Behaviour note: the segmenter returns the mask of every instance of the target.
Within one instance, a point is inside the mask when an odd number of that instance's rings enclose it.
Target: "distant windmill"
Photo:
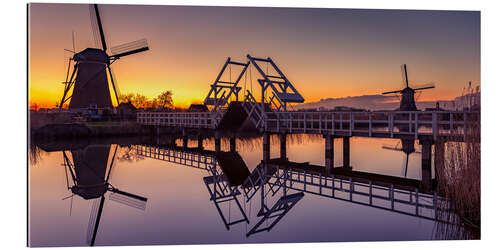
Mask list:
[[[418,88],[413,88],[409,87],[407,70],[406,65],[405,63],[402,67],[402,71],[403,81],[406,87],[400,90],[385,92],[381,93],[384,95],[389,94],[401,94],[401,99],[400,106],[398,110],[405,111],[416,111],[418,110],[415,103],[415,98],[414,96],[417,91],[419,91],[427,89],[435,88],[434,84],[429,84],[429,86],[422,87]]]
[[[117,60],[125,56],[130,55],[149,50],[147,40],[143,39],[114,47],[110,49],[111,55],[107,54],[107,46],[97,4],[90,6],[91,19],[92,27],[97,48],[87,48],[77,54],[74,47],[72,52],[75,53],[69,60],[63,95],[58,108],[62,108],[65,103],[70,99],[69,108],[87,108],[91,106],[96,106],[99,108],[112,108],[111,94],[106,71],[108,71],[117,103],[119,103],[117,88],[110,65]],[[69,74],[71,61],[75,61],[71,75]],[[71,96],[67,95],[73,86],[73,91]]]

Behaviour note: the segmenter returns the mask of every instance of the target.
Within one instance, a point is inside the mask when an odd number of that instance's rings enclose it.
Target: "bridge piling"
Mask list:
[[[350,137],[343,137],[343,167],[350,168]]]
[[[268,133],[264,133],[263,136],[263,160],[264,162],[268,162],[270,159],[270,134]]]
[[[230,138],[230,151],[232,152],[236,152],[236,137],[232,136]]]
[[[435,148],[434,153],[434,163],[435,179],[437,180],[439,176],[438,175],[439,172],[444,168],[445,150],[445,145],[444,140],[442,140],[438,139],[435,143],[434,148]]]
[[[333,169],[334,165],[334,137],[331,135],[325,135],[323,136],[325,139],[325,164],[326,170],[328,173]]]
[[[424,139],[425,140],[420,140],[420,144],[422,145],[421,161],[422,171],[422,182],[421,182],[423,190],[431,190],[432,186],[432,175],[431,171],[432,153],[432,140]]]
[[[279,138],[280,136],[280,159],[285,160],[286,160],[286,137],[287,137],[286,133],[280,133]]]
[[[198,139],[198,146],[197,144],[198,149],[203,149],[203,137],[199,136]]]
[[[214,139],[214,148],[216,152],[220,152],[221,150],[221,138],[219,134],[217,133],[216,132]]]

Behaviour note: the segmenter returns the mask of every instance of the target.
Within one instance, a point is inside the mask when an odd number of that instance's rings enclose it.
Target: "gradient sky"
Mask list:
[[[469,80],[475,85],[480,83],[480,13],[476,11],[427,11],[274,8],[199,7],[119,5],[99,5],[107,42],[109,47],[144,38],[148,39],[151,51],[122,58],[112,65],[121,93],[140,93],[152,98],[165,90],[173,90],[174,105],[183,106],[203,100],[227,57],[245,62],[246,53],[258,57],[271,57],[309,103],[325,98],[378,94],[383,91],[400,89],[402,85],[400,65],[406,63],[411,84],[417,85],[432,82],[436,83],[436,88],[423,93],[419,100],[452,99],[462,94],[462,89]],[[88,5],[74,4],[29,4],[29,62],[30,66],[29,81],[30,103],[53,106],[61,97],[68,59],[72,54],[62,49],[72,49],[71,32],[75,30],[77,51],[94,46]],[[257,73],[253,70],[253,89],[257,93]],[[237,71],[233,68],[233,80]],[[250,86],[248,74],[247,89]]]

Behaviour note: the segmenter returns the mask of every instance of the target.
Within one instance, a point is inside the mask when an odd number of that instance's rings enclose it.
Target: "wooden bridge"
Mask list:
[[[274,112],[265,112],[253,123],[261,132],[280,133],[326,134],[339,137],[349,136],[368,137],[391,138],[412,137],[416,139],[424,137],[431,137],[435,139],[442,137],[453,140],[463,140],[466,134],[468,120],[477,121],[480,115],[476,112],[456,111],[388,111],[360,112],[328,111],[324,112],[316,111],[288,111]],[[144,125],[160,126],[193,129],[200,128],[217,130],[218,126],[217,120],[213,114],[208,112],[139,112],[137,118],[137,122]],[[252,114],[250,112],[249,121]]]
[[[458,111],[361,111],[357,112],[343,111],[296,111],[290,110],[289,103],[303,103],[304,99],[271,58],[258,58],[247,55],[248,62],[238,62],[227,59],[203,103],[211,108],[209,112],[170,112],[142,111],[137,114],[137,122],[143,125],[159,127],[170,127],[184,129],[197,129],[228,130],[227,124],[230,123],[232,129],[238,129],[251,127],[259,131],[267,133],[293,133],[322,134],[337,137],[353,136],[391,138],[411,137],[415,139],[430,138],[434,140],[440,139],[451,140],[464,140],[469,126],[480,119],[480,112]],[[259,73],[260,94],[261,98],[258,102],[252,92],[247,90],[242,101],[238,100],[241,89],[238,84],[251,66]],[[232,69],[239,76],[234,80],[222,80],[223,73],[234,66],[240,69]],[[268,67],[264,71],[264,63]]]
[[[334,139],[343,138],[343,167],[350,167],[350,137],[398,138],[412,145],[416,139],[422,147],[421,161],[423,172],[427,174],[423,179],[429,187],[432,159],[434,155],[435,170],[444,166],[444,141],[465,141],[473,129],[480,122],[480,111],[472,111],[343,111],[297,111],[291,110],[290,103],[303,103],[304,99],[271,58],[258,58],[247,55],[248,62],[236,62],[228,58],[210,89],[209,93],[205,99],[204,104],[211,107],[209,112],[168,112],[142,111],[137,114],[137,123],[144,125],[158,128],[165,127],[182,129],[184,137],[187,130],[199,130],[206,129],[215,131],[216,147],[220,139],[218,132],[232,130],[239,131],[250,128],[261,132],[263,137],[263,161],[267,163],[270,159],[270,134],[279,134],[281,160],[286,154],[286,134],[298,133],[303,134],[322,134],[325,139],[325,168],[329,170],[334,168]],[[238,85],[240,81],[247,72],[250,65],[259,73],[260,95],[260,100],[256,99],[251,91],[247,90],[242,101],[238,99],[241,89]],[[241,68],[236,72],[238,77],[233,81],[222,80],[222,76],[227,69],[231,70],[232,66]],[[271,68],[271,72],[264,70],[264,64]]]

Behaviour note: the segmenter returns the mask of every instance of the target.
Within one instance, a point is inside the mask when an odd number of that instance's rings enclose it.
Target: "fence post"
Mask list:
[[[393,137],[393,133],[394,119],[392,111],[390,114],[389,112],[389,118],[388,116],[389,124],[390,134],[391,138]]]
[[[432,132],[434,140],[436,140],[439,132],[438,129],[438,123],[437,114],[438,113],[434,112],[432,114]]]
[[[319,116],[319,133],[323,132],[322,131],[322,114],[320,111]]]
[[[348,113],[350,114],[350,119],[349,132],[350,136],[352,136],[352,132],[354,124],[353,116],[352,112]]]
[[[463,121],[463,137],[464,141],[466,141],[467,127],[467,114],[464,110]]]
[[[369,115],[369,137],[373,136],[372,135],[372,112],[370,112]]]
[[[415,139],[418,139],[418,113],[415,113],[415,126],[414,131],[415,135]]]
[[[335,113],[332,113],[332,133],[330,134],[334,135],[335,133]]]

